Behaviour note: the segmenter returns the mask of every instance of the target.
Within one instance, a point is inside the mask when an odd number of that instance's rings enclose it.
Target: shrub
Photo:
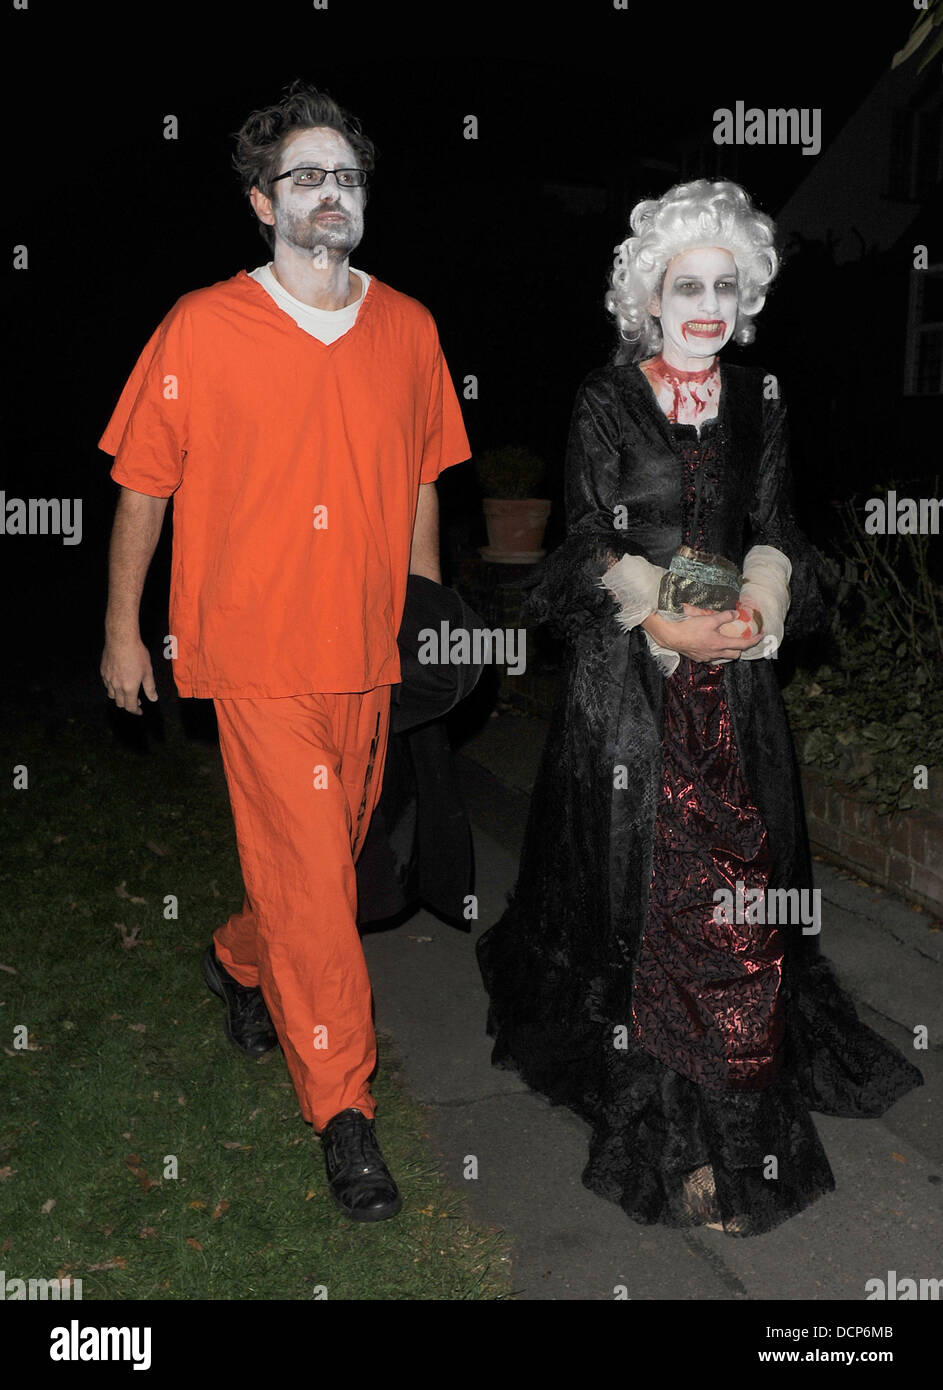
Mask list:
[[[914,768],[921,764],[943,776],[943,626],[943,589],[933,572],[932,537],[925,535],[885,536],[865,534],[852,502],[840,507],[841,535],[833,555],[825,557],[838,586],[830,630],[838,663],[798,669],[784,692],[801,762],[831,772],[859,790],[882,814],[921,806],[920,793],[914,789]]]

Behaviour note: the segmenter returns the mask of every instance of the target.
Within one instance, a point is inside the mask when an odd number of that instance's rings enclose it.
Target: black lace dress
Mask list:
[[[813,551],[794,525],[782,403],[762,404],[758,373],[724,366],[720,417],[701,429],[668,423],[637,368],[605,368],[588,378],[577,401],[567,453],[568,536],[537,576],[527,608],[529,619],[554,625],[568,640],[568,658],[532,798],[519,876],[503,917],[478,939],[478,957],[488,994],[494,1064],[516,1067],[528,1085],[583,1115],[593,1130],[583,1182],[641,1223],[716,1224],[735,1236],[766,1232],[834,1187],[834,1178],[809,1112],[876,1116],[923,1078],[898,1050],[861,1023],[812,935],[799,923],[774,925],[717,916],[717,889],[812,889],[811,869],[795,759],[770,660],[713,665],[682,659],[671,677],[659,672],[641,631],[622,633],[599,577],[620,553],[637,553],[664,567],[679,541],[741,561],[750,543],[774,544],[791,558],[793,631],[810,630],[823,614]],[[694,487],[700,470],[704,504],[692,534]],[[635,525],[612,524],[621,502]]]

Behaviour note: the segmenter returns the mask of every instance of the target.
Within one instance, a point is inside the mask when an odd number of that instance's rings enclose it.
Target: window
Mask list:
[[[938,100],[928,104],[924,109],[899,109],[893,113],[891,133],[888,185],[889,196],[902,201],[925,201],[943,177],[943,102]]]
[[[943,263],[938,263],[925,270],[912,270],[911,275],[907,337],[904,391],[906,395],[943,395]]]

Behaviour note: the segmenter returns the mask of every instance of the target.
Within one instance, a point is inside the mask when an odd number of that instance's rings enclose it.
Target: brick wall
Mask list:
[[[937,915],[943,914],[943,814],[938,806],[930,806],[924,811],[909,811],[890,816],[878,814],[870,804],[858,800],[853,789],[810,768],[802,769],[802,782],[811,844],[839,864],[921,906]]]

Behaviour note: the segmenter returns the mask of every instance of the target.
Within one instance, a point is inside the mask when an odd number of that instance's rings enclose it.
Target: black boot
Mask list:
[[[278,1038],[259,988],[241,986],[222,966],[216,955],[215,946],[211,943],[204,954],[202,961],[203,974],[209,989],[226,1002],[228,1010],[225,1026],[227,1037],[247,1055],[255,1057],[265,1054],[278,1045]]]
[[[367,1119],[357,1108],[347,1108],[331,1118],[321,1135],[330,1189],[335,1205],[353,1220],[363,1222],[380,1221],[394,1216],[401,1210],[402,1200],[397,1187],[385,1163],[376,1138],[374,1122]]]

